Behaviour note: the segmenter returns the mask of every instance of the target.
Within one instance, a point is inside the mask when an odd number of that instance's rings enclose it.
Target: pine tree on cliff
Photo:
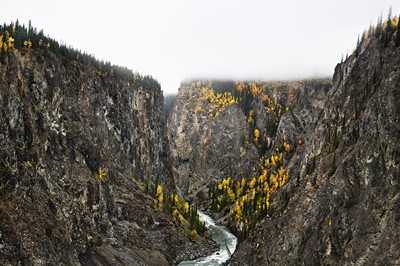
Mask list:
[[[13,32],[13,33],[15,37],[15,43],[14,41],[15,48],[20,49],[22,46],[23,48],[23,40],[21,35],[22,29],[20,26],[19,22],[17,19],[15,25],[15,32]]]
[[[382,28],[382,17],[381,15],[378,19],[377,26],[376,24],[375,37],[377,38],[381,38]]]
[[[386,29],[384,36],[384,43],[386,47],[390,41],[392,37],[392,9],[390,6],[389,10],[387,22]]]
[[[360,36],[358,35],[356,48],[355,51],[355,56],[358,57],[359,53],[360,55],[361,49]]]
[[[397,24],[397,29],[395,41],[396,47],[400,46],[400,14],[399,16],[399,20]]]

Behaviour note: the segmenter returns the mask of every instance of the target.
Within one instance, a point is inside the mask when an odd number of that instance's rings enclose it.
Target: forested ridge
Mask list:
[[[160,89],[160,84],[152,76],[146,75],[144,76],[125,67],[111,64],[110,62],[96,59],[93,55],[83,52],[65,44],[60,44],[60,42],[45,35],[43,30],[38,30],[29,23],[28,27],[20,24],[18,20],[14,23],[0,25],[0,59],[3,63],[6,58],[11,49],[28,50],[33,49],[48,50],[62,57],[65,62],[70,61],[75,61],[93,67],[98,71],[98,75],[102,77],[115,77],[115,78],[127,81],[129,86],[136,87],[137,85],[142,86],[148,89],[153,88]]]

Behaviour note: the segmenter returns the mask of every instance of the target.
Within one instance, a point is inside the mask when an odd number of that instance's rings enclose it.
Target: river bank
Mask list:
[[[221,265],[227,261],[235,250],[237,243],[237,238],[230,232],[228,228],[224,226],[216,225],[213,219],[209,216],[200,211],[199,210],[200,219],[205,222],[206,226],[210,231],[212,235],[212,239],[219,245],[219,250],[215,251],[210,255],[206,257],[202,257],[192,260],[184,261],[178,264],[179,266],[202,265],[206,266],[217,265]]]

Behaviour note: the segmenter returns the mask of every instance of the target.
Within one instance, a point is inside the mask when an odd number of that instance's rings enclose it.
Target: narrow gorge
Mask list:
[[[0,265],[175,265],[210,255],[219,256],[220,249],[229,255],[228,265],[400,265],[400,36],[400,29],[387,35],[383,29],[375,28],[358,43],[354,52],[337,65],[332,78],[291,81],[252,81],[198,80],[183,82],[176,97],[169,98],[166,105],[160,84],[154,79],[111,64],[66,47],[40,34],[30,37],[34,45],[17,38],[25,35],[25,29],[9,26],[3,29],[8,49],[0,49]],[[211,233],[200,219],[199,210],[213,217],[215,224],[228,227],[237,238],[238,245],[222,247],[213,241]]]
[[[163,119],[163,96],[159,85],[154,79],[129,72],[95,61],[90,65],[61,54],[57,43],[50,43],[53,48],[39,47],[14,48],[2,55],[0,66],[0,148],[0,265],[169,265],[191,257],[191,253],[205,254],[214,250],[214,244],[208,240],[192,242],[180,223],[163,211],[155,207],[153,196],[146,192],[145,184],[157,182],[166,190],[173,192],[175,187],[167,154],[168,150]]]
[[[168,121],[168,133],[174,179],[182,194],[200,202],[220,223],[228,225],[239,237],[240,243],[230,262],[231,265],[287,265],[296,264],[319,265],[400,265],[399,242],[400,196],[399,177],[400,111],[398,103],[400,99],[400,52],[394,41],[388,42],[374,35],[363,40],[352,55],[337,66],[332,80],[313,80],[297,82],[214,82],[200,81],[182,85]]]

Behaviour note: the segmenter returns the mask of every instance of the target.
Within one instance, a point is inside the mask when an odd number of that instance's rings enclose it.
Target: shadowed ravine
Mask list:
[[[228,260],[233,252],[235,251],[237,243],[237,239],[229,230],[229,229],[224,226],[216,225],[211,217],[199,211],[199,215],[201,220],[205,222],[207,228],[211,231],[213,240],[217,242],[221,249],[209,256],[196,259],[192,261],[185,261],[180,263],[179,266],[198,265],[221,265]]]

